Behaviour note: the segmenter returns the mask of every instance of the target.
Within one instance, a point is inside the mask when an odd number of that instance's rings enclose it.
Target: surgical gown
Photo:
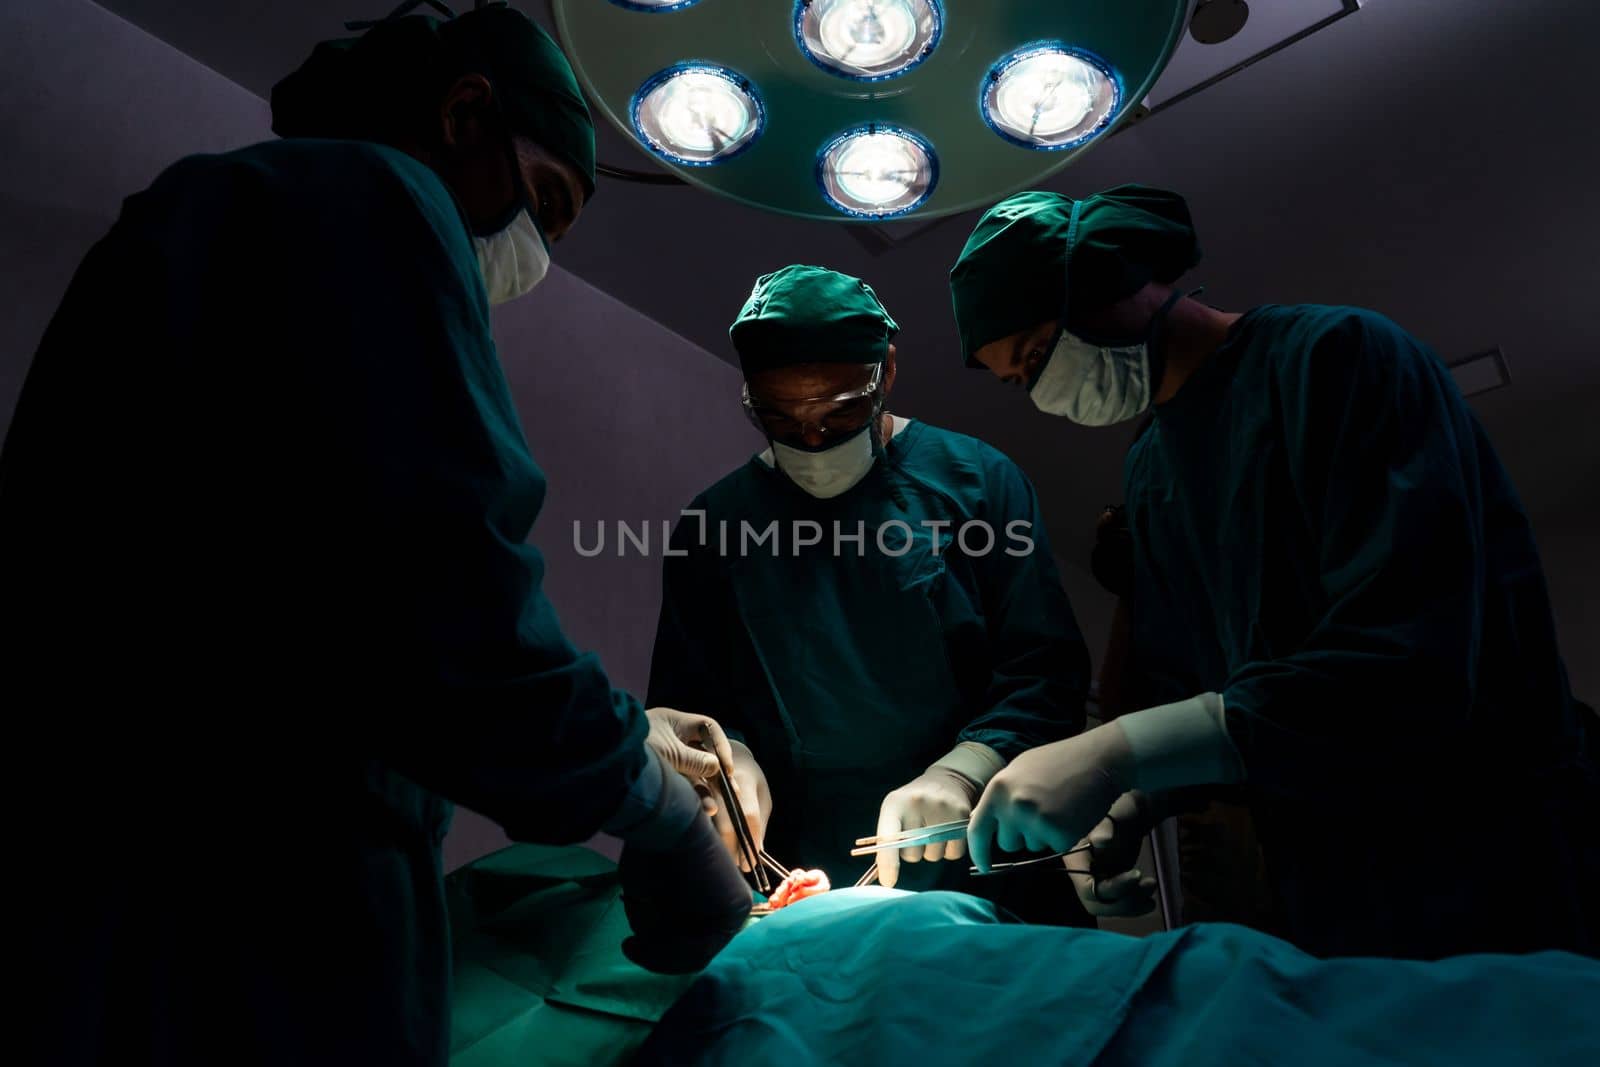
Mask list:
[[[814,499],[757,456],[694,499],[679,524],[664,569],[663,601],[647,702],[711,715],[750,747],[769,779],[774,806],[766,849],[786,864],[826,869],[835,884],[851,882],[871,861],[847,856],[854,839],[875,832],[880,803],[963,740],[985,744],[1005,758],[1078,732],[1083,724],[1089,660],[1058,575],[1031,485],[1013,462],[978,440],[914,421],[894,435],[863,482],[833,499]],[[992,879],[968,879],[964,860],[901,865],[902,888],[960,888],[1000,900],[1034,921],[1084,921],[1063,872],[1040,868]]]
[[[1289,939],[1317,954],[1433,957],[1470,951],[1595,950],[1594,908],[1600,899],[1593,719],[1571,699],[1529,522],[1498,459],[1440,360],[1381,315],[1350,308],[1266,306],[1244,315],[1215,356],[1156,415],[1127,456],[1124,485],[1135,550],[1133,676],[1141,706],[1217,690],[1225,698],[1229,734],[1242,754],[1270,877],[1286,909]]]
[[[442,181],[411,157],[369,144],[287,140],[179,162],[125,205],[119,221],[84,261],[40,345],[0,462],[0,599],[15,858],[28,865],[10,884],[24,948],[18,973],[34,1002],[18,1018],[26,1063],[443,1064],[447,1058],[449,954],[438,850],[454,800],[496,818],[514,838],[553,842],[581,841],[605,821],[642,765],[643,718],[634,701],[610,687],[596,660],[569,645],[541,588],[542,558],[524,542],[543,500],[544,479],[529,454],[491,338],[489,309],[463,214]]]

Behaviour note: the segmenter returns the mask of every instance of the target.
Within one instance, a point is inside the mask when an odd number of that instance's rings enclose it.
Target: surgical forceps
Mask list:
[[[741,857],[749,867],[757,888],[761,893],[771,895],[772,887],[768,875],[769,869],[786,878],[790,872],[757,846],[750,832],[741,804],[733,787],[730,775],[719,759],[715,778],[723,802],[733,824]],[[707,751],[716,752],[709,726],[702,723],[700,731],[702,741]]]
[[[958,820],[949,822],[885,835],[860,838],[856,840],[857,847],[850,852],[852,856],[868,855],[884,848],[901,848],[914,847],[965,838],[969,820]],[[1017,868],[1059,859],[1089,849],[1090,845],[1082,844],[1072,849],[1026,859],[992,864],[989,872],[981,872],[976,866],[969,867],[969,873],[979,875],[999,873]],[[875,874],[875,868],[868,874]]]

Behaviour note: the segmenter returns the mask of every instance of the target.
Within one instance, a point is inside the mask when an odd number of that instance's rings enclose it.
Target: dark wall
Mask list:
[[[532,540],[548,555],[547,589],[576,645],[597,650],[615,683],[643,698],[660,599],[660,556],[664,527],[695,494],[747,457],[759,440],[744,420],[738,404],[740,378],[734,369],[571,274],[555,271],[534,293],[497,311],[496,339],[532,452],[548,476],[551,487]],[[446,847],[446,863],[460,863],[503,842],[498,830],[472,815],[461,816]],[[648,540],[648,556],[630,544],[618,553],[617,524],[622,521]],[[606,527],[604,551],[589,558],[576,551],[573,523],[582,523],[582,545],[592,551],[599,523]]]
[[[497,339],[533,454],[549,476],[551,492],[533,539],[549,554],[547,588],[576,644],[597,651],[619,685],[643,693],[659,600],[659,558],[609,552],[587,560],[573,550],[572,522],[581,518],[592,540],[595,521],[652,521],[654,537],[692,495],[749,453],[753,435],[738,416],[738,375],[731,367],[566,272],[557,269],[535,294],[497,311]],[[0,322],[0,434],[7,428],[34,349],[81,257],[113,222],[123,198],[147,185],[167,164],[186,154],[227,150],[269,137],[267,108],[262,100],[87,0],[52,0],[50,4],[6,5],[0,15],[0,278],[8,311]],[[503,842],[494,826],[464,813],[446,846],[452,866]],[[448,709],[441,709],[441,729],[448,729]]]
[[[80,259],[115,219],[122,199],[150,183],[165,166],[183,155],[228,150],[266,137],[269,117],[264,103],[198,63],[85,0],[56,0],[50,3],[17,3],[0,6],[0,289],[5,295],[6,314],[0,318],[0,435],[6,430],[32,353]]]

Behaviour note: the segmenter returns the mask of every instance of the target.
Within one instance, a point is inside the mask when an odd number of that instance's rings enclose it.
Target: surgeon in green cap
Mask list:
[[[852,882],[873,860],[848,856],[855,839],[966,819],[986,782],[1019,752],[1073,735],[1083,727],[1088,658],[1057,572],[1033,488],[1014,463],[984,443],[886,410],[897,375],[896,324],[865,281],[819,267],[795,264],[759,278],[729,331],[745,376],[743,406],[765,446],[687,506],[664,564],[664,597],[652,664],[648,700],[716,718],[734,740],[736,786],[756,837],[784,865],[824,869],[835,884]],[[963,837],[878,852],[879,881],[903,888],[959,888],[1000,901],[1032,922],[1088,923],[1060,870],[1034,867],[987,879],[970,877]],[[730,843],[733,827],[717,812]]]
[[[593,129],[567,60],[527,16],[502,5],[482,5],[456,19],[392,16],[357,38],[323,45],[272,94],[276,142],[180,161],[135,197],[79,269],[35,356],[0,462],[0,703],[7,711],[15,853],[30,869],[11,883],[29,999],[11,1031],[19,1062],[65,1064],[445,1065],[451,957],[439,849],[455,801],[488,815],[517,840],[576,843],[603,829],[623,839],[620,873],[632,960],[662,972],[698,969],[746,919],[753,898],[680,769],[691,715],[662,731],[598,666],[568,642],[541,587],[544,562],[526,540],[545,495],[490,335],[490,306],[529,291],[594,191]]]
[[[1022,754],[992,779],[974,814],[968,842],[979,867],[990,864],[992,845],[1069,848],[1111,811],[1161,811],[1165,801],[1234,786],[1250,805],[1289,938],[1315,954],[1431,958],[1462,953],[1600,949],[1600,779],[1596,770],[1596,719],[1570,692],[1528,517],[1484,432],[1440,359],[1383,315],[1352,307],[1266,305],[1235,314],[1200,303],[1176,285],[1200,254],[1184,199],[1159,189],[1125,185],[1079,200],[1040,191],[1013,196],[983,215],[950,275],[956,318],[966,360],[1023,389],[1041,411],[1095,427],[1149,416],[1124,463],[1126,515],[1133,548],[1130,691],[1134,711],[1088,733]],[[1138,817],[1097,831],[1109,840],[1143,829]],[[1074,877],[1084,892],[1098,877]]]

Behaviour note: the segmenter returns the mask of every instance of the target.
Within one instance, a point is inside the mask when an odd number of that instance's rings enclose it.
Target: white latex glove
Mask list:
[[[765,832],[772,813],[772,803],[766,777],[750,749],[738,741],[730,741],[732,769],[730,781],[745,817],[748,830],[758,849],[764,847]],[[740,855],[738,837],[730,813],[722,803],[720,793],[707,783],[698,787],[702,797],[702,805],[712,820],[727,849],[743,871],[749,872],[749,865]]]
[[[878,837],[899,832],[968,818],[981,789],[979,784],[950,767],[935,763],[917,778],[888,794],[881,805],[877,828]],[[891,889],[896,884],[900,862],[947,861],[962,859],[966,853],[965,838],[901,849],[881,849],[876,856],[879,883]]]
[[[982,871],[989,872],[994,845],[1005,851],[1068,852],[1096,826],[1118,798],[1132,786],[1133,756],[1125,734],[1113,722],[1068,739],[1035,748],[1019,755],[989,782],[973,813],[968,830],[968,843],[974,864]]]
[[[721,759],[726,765],[732,765],[734,758],[730,743],[720,725],[708,716],[689,713],[666,707],[646,709],[649,729],[645,744],[653,750],[664,765],[698,784],[716,773]],[[709,752],[699,747],[702,743],[701,725],[709,727],[714,749]]]
[[[1193,785],[1239,782],[1245,776],[1242,761],[1227,732],[1223,700],[1217,693],[1204,693],[1188,699],[1135,712],[1079,736],[1024,752],[990,782],[969,824],[968,841],[975,866],[988,872],[992,843],[1007,851],[1019,850],[1065,852],[1088,835],[1124,792],[1136,788],[1153,793]]]
[[[1155,906],[1156,878],[1146,876],[1135,865],[1147,834],[1161,816],[1151,798],[1134,789],[1117,798],[1107,815],[1079,846],[1089,846],[1085,851],[1076,851],[1065,857],[1065,864],[1080,900],[1089,914],[1098,917],[1128,917],[1148,914]]]
[[[1202,784],[1232,784],[1246,778],[1241,756],[1227,732],[1224,700],[1218,693],[1208,692],[1174,703],[1152,707],[1119,717],[1112,723],[1123,731],[1133,755],[1134,774],[1130,786],[1151,793]]]

